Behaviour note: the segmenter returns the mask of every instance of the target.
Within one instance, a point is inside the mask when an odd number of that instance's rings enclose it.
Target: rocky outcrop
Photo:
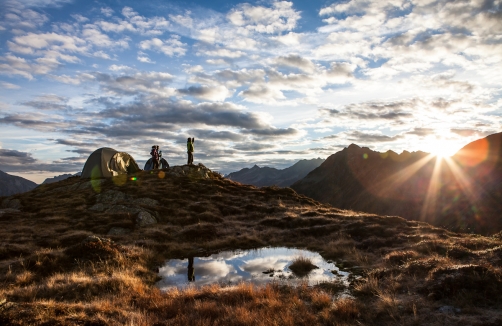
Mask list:
[[[154,207],[159,205],[158,201],[150,198],[135,198],[132,196],[116,190],[108,190],[100,194],[96,195],[96,203],[88,209],[88,210],[99,212],[105,212],[111,214],[127,214],[133,216],[137,227],[142,227],[158,223],[156,219],[146,207]],[[116,235],[123,232],[118,230],[110,230],[111,234]]]
[[[169,168],[166,173],[169,175],[176,176],[188,176],[197,178],[208,179],[213,172],[202,164],[200,163],[197,165],[192,165],[174,166]]]

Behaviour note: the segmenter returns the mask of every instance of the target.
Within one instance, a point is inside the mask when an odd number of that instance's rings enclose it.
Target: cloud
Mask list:
[[[21,104],[38,110],[66,110],[70,108],[67,104],[68,100],[67,98],[61,97],[54,94],[46,94],[38,97],[31,101],[22,102]]]
[[[389,136],[382,134],[378,132],[369,132],[353,131],[349,131],[351,132],[346,132],[344,136],[347,140],[359,143],[372,143],[393,142],[403,137],[401,135]]]
[[[297,22],[300,18],[300,12],[293,9],[293,3],[285,1],[277,1],[272,3],[272,8],[269,8],[261,6],[253,6],[246,3],[240,4],[227,15],[227,19],[234,25],[245,28],[248,30],[263,33],[271,34],[279,32],[293,30],[296,26]]]
[[[20,89],[21,87],[17,85],[11,83],[5,82],[0,82],[0,86],[3,88],[8,89]]]
[[[179,56],[183,56],[186,52],[186,44],[181,42],[179,36],[172,35],[170,39],[163,41],[157,38],[154,38],[150,40],[143,41],[139,43],[139,47],[143,50],[151,50],[162,53],[168,56],[172,56],[176,55]]]
[[[228,141],[239,142],[243,141],[247,139],[246,137],[238,133],[230,131],[219,131],[203,129],[192,129],[188,131],[187,130],[187,134],[193,135],[198,138],[209,140],[215,140]]]
[[[124,7],[122,10],[122,15],[126,18],[125,20],[117,18],[113,19],[113,21],[99,21],[95,24],[104,31],[118,33],[129,32],[144,35],[161,35],[166,31],[167,31],[170,25],[169,21],[162,17],[157,16],[150,18],[148,18],[141,16],[130,7]],[[107,10],[106,14],[111,14],[111,12]]]
[[[302,39],[303,35],[303,34],[300,33],[290,32],[289,33],[271,38],[273,40],[275,40],[287,46],[290,46],[299,45]]]
[[[308,73],[310,73],[314,72],[315,68],[315,66],[313,62],[298,55],[297,55],[292,54],[287,56],[283,56],[276,58],[276,63],[281,66],[296,68]]]
[[[320,109],[321,114],[325,115],[332,118],[340,120],[356,120],[380,122],[396,124],[400,124],[407,120],[415,118],[413,114],[415,107],[421,102],[416,99],[411,99],[409,100],[382,102],[369,102],[349,104],[338,110],[336,109]]]
[[[414,128],[413,130],[406,132],[406,134],[419,136],[422,137],[423,137],[435,134],[436,130],[432,128]]]
[[[186,89],[178,89],[177,92],[181,94],[195,97],[201,99],[213,101],[222,101],[226,98],[232,95],[230,91],[224,86],[211,87],[203,85],[201,86],[191,86]]]
[[[25,1],[22,2],[13,0],[6,0],[0,5],[0,9],[2,9],[3,14],[1,15],[0,26],[4,28],[16,29],[25,30],[25,29],[32,30],[37,28],[45,24],[49,19],[46,15],[28,7],[35,7],[34,5],[30,5],[29,2]]]
[[[7,172],[28,172],[39,171],[62,172],[73,172],[81,169],[83,164],[81,158],[74,162],[67,159],[57,160],[50,163],[40,161],[34,158],[31,153],[8,149],[0,149],[0,170]]]
[[[256,103],[266,103],[271,101],[273,102],[286,99],[283,93],[279,90],[268,87],[264,85],[253,85],[245,90],[240,92],[238,95],[244,98],[245,100]]]
[[[133,74],[116,76],[103,73],[95,72],[90,75],[94,80],[98,82],[101,87],[101,89],[108,93],[116,95],[132,95],[147,94],[155,96],[168,97],[174,95],[175,89],[166,86],[172,81],[173,77],[171,74],[163,72],[140,72]],[[86,75],[81,78],[86,81],[90,76]]]
[[[101,13],[105,16],[107,17],[111,17],[114,13],[114,10],[108,7],[104,7],[100,9]]]

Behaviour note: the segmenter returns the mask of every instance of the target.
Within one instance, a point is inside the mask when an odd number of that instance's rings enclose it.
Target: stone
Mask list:
[[[108,213],[119,213],[132,214],[136,214],[141,211],[142,211],[140,208],[136,207],[130,207],[122,205],[114,205],[105,211]]]
[[[136,219],[136,224],[140,227],[141,227],[158,223],[157,222],[157,220],[149,213],[144,211],[140,211],[137,216]]]
[[[115,204],[118,202],[126,200],[128,196],[126,194],[119,191],[113,190],[108,190],[103,193],[98,195],[97,196],[97,203]]]
[[[159,204],[160,203],[156,200],[149,198],[138,198],[133,201],[133,204],[137,205],[154,206],[158,206]]]
[[[101,212],[105,210],[106,209],[105,205],[102,204],[102,203],[98,203],[89,208],[89,210],[92,210]]]
[[[125,235],[130,233],[132,231],[130,230],[125,228],[117,227],[112,227],[107,234],[108,235]]]

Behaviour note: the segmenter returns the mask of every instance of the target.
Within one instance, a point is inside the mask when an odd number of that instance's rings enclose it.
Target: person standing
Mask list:
[[[194,144],[194,138],[188,138],[187,141],[187,147],[188,159],[187,163],[188,165],[192,165],[193,164],[193,160]]]
[[[159,168],[159,156],[158,152],[157,147],[158,146],[154,145],[153,144],[151,152],[153,168],[152,169],[154,170]]]

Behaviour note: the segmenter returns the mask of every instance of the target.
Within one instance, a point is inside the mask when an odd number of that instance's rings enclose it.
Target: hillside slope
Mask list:
[[[324,159],[318,158],[317,159],[301,160],[289,167],[281,170],[275,168],[265,167],[260,167],[255,165],[251,168],[244,168],[239,171],[228,174],[226,177],[231,180],[246,184],[254,185],[259,187],[276,185],[282,187],[287,187],[306,176],[310,172],[324,162]]]
[[[334,208],[298,194],[289,188],[245,186],[226,179],[200,166],[185,166],[106,179],[91,180],[74,177],[55,183],[44,185],[32,191],[3,199],[0,211],[0,325],[307,325],[497,325],[501,323],[502,259],[502,242],[500,238],[454,233],[422,223],[393,216],[386,217]],[[220,251],[262,247],[283,246],[317,251],[326,259],[335,261],[340,268],[353,274],[348,285],[351,296],[339,296],[347,285],[334,282],[322,283],[313,287],[303,286],[296,287],[277,283],[258,288],[247,284],[232,286],[218,285],[161,292],[156,288],[157,270],[168,259],[206,256]]]
[[[0,196],[8,196],[29,191],[35,188],[37,184],[31,181],[18,176],[14,176],[6,173],[0,170]]]
[[[298,192],[315,199],[343,209],[351,209],[385,215],[398,215],[410,219],[420,220],[458,231],[478,232],[489,234],[502,230],[502,166],[500,154],[502,133],[498,133],[469,144],[451,158],[442,160],[422,152],[410,153],[406,151],[399,155],[391,151],[380,153],[353,144],[341,151],[332,155],[318,168],[291,187]]]

